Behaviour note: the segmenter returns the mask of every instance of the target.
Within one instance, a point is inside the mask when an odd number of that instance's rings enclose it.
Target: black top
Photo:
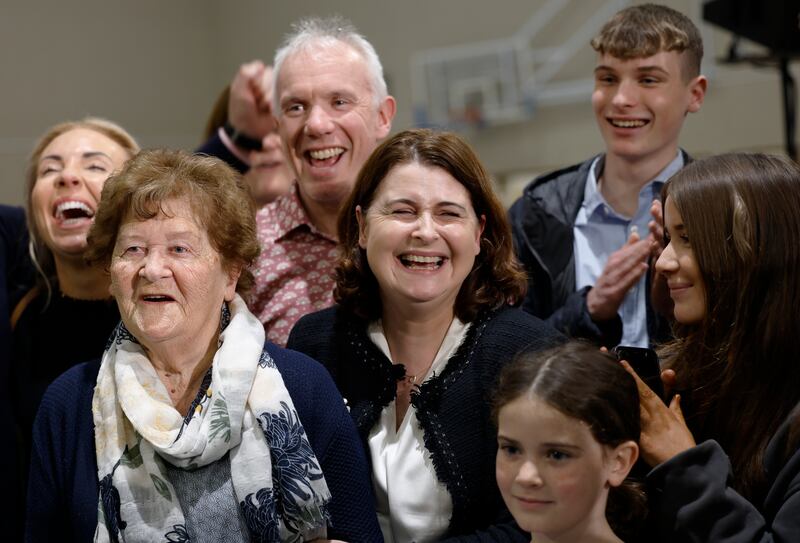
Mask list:
[[[0,280],[2,284],[0,288],[0,397],[8,398],[11,392],[10,380],[11,376],[11,337],[10,316],[19,298],[32,286],[34,279],[34,270],[27,252],[28,238],[23,208],[0,204]],[[6,441],[0,449],[0,479],[12,493],[20,493],[22,488],[22,478],[20,472],[20,459],[17,440]],[[20,520],[24,511],[22,502],[13,501],[6,505],[0,519],[0,532],[9,540],[18,540],[22,537]],[[13,428],[13,415],[9,402],[1,402],[0,407],[0,424],[4,428]]]
[[[17,302],[34,283],[34,270],[28,255],[28,233],[26,228],[24,211],[20,208],[0,204],[0,279],[3,283],[0,289],[0,312],[2,316],[0,320],[0,360],[5,361],[9,360],[10,354],[10,340],[11,332],[9,324],[11,313]],[[2,378],[8,377],[3,373]]]
[[[24,310],[14,329],[11,364],[11,382],[10,404],[17,429],[19,456],[19,471],[22,475],[22,486],[16,494],[24,501],[31,447],[31,433],[34,419],[44,392],[57,377],[76,364],[100,357],[113,330],[120,318],[115,300],[77,300],[60,294],[56,285],[50,303],[46,305],[47,294],[44,289]]]
[[[791,438],[791,416],[781,426],[770,441],[765,452],[763,464],[768,490],[762,503],[750,502],[730,487],[733,475],[729,459],[719,444],[712,440],[702,442],[654,468],[647,478],[648,504],[650,511],[652,537],[647,541],[700,541],[712,543],[800,542],[800,448],[788,449]]]
[[[24,425],[25,435],[29,436],[38,405],[46,389],[59,375],[78,363],[100,357],[113,330],[120,319],[116,302],[112,300],[77,300],[55,292],[46,308],[46,293],[42,292],[27,307],[21,316],[13,332],[12,381],[15,385],[14,402],[17,417]]]
[[[453,514],[445,537],[469,541],[529,541],[530,537],[519,529],[504,505],[495,480],[496,430],[491,420],[490,400],[500,368],[521,351],[542,349],[560,342],[562,337],[539,319],[518,309],[504,308],[498,311],[482,315],[473,322],[465,338],[440,375],[428,380],[412,394],[411,402],[423,431],[425,448],[430,452],[437,477],[447,488],[453,502]],[[300,319],[291,332],[287,347],[301,351],[318,360],[329,370],[346,401],[366,451],[369,432],[379,420],[382,409],[395,398],[396,382],[406,373],[402,365],[393,365],[369,338],[367,332],[368,323],[338,307],[334,307],[307,315]]]

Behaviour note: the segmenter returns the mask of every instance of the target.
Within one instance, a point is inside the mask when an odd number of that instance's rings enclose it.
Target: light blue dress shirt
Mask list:
[[[649,234],[648,224],[651,219],[650,209],[653,199],[657,198],[665,181],[683,167],[683,154],[679,151],[676,157],[652,180],[640,189],[637,211],[632,218],[620,215],[608,204],[598,189],[596,168],[602,157],[598,157],[591,165],[585,189],[583,203],[577,215],[574,230],[574,246],[576,281],[576,289],[593,286],[601,274],[610,255],[624,245],[632,231],[636,229],[642,238]],[[646,314],[646,278],[644,275],[625,297],[618,311],[623,325],[621,345],[648,347],[649,341]]]

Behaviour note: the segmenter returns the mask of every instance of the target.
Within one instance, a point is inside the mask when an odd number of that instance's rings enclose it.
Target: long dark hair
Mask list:
[[[697,440],[712,438],[719,442],[731,459],[734,474],[733,487],[753,502],[763,499],[766,485],[763,460],[768,441],[800,401],[800,321],[794,317],[800,302],[800,200],[800,166],[786,159],[762,154],[728,154],[693,162],[673,177],[662,190],[662,201],[669,197],[680,214],[705,285],[706,313],[700,324],[675,326],[677,340],[661,349],[665,363],[676,370],[679,388],[685,389],[687,421]],[[798,443],[798,421],[795,417],[789,447]]]
[[[614,357],[587,343],[572,341],[547,350],[521,354],[501,371],[493,399],[492,414],[496,424],[500,408],[525,395],[532,395],[570,417],[584,422],[590,429],[593,436],[600,444],[615,447],[627,441],[639,442],[640,433],[640,415],[638,390],[635,381]],[[647,514],[646,497],[640,485],[627,478],[622,485],[610,489],[606,509],[606,516],[611,527],[620,538],[627,540],[635,538]]]

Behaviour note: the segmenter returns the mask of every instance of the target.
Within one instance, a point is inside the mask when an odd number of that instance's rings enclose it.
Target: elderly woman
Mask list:
[[[324,369],[306,357],[264,343],[263,326],[248,310],[240,295],[253,281],[246,267],[258,253],[253,205],[237,173],[216,159],[166,151],[141,152],[106,185],[90,236],[87,259],[107,268],[122,320],[109,342],[101,360],[76,366],[58,379],[47,392],[36,420],[29,492],[27,534],[32,541],[66,539],[112,541],[305,541],[328,537],[370,542],[381,539],[372,504],[364,455],[341,397]]]
[[[348,405],[372,464],[372,476],[381,528],[386,541],[423,542],[478,534],[493,540],[528,541],[509,515],[495,483],[496,432],[491,421],[490,394],[500,368],[519,351],[540,349],[560,340],[560,335],[536,318],[508,305],[522,300],[527,278],[514,258],[510,229],[503,209],[493,191],[491,181],[469,146],[455,134],[415,130],[400,133],[377,148],[360,172],[354,191],[341,213],[338,228],[341,250],[335,294],[338,306],[303,317],[293,329],[288,345],[321,361],[331,372]]]

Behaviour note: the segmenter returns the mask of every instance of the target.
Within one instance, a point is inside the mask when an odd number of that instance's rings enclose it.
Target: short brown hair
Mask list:
[[[122,147],[127,153],[129,158],[139,152],[139,146],[132,136],[120,126],[113,122],[100,118],[88,117],[78,121],[70,121],[58,124],[50,128],[37,142],[29,158],[26,173],[26,217],[30,240],[30,253],[34,263],[42,275],[49,290],[51,281],[55,276],[55,266],[52,253],[41,239],[32,210],[32,193],[38,177],[38,169],[41,156],[46,147],[54,140],[65,133],[80,129],[90,130],[103,135]]]
[[[130,215],[139,220],[148,220],[163,212],[163,205],[168,199],[187,198],[198,223],[205,227],[212,245],[220,255],[224,267],[241,266],[242,271],[237,284],[237,292],[245,293],[253,286],[253,276],[247,268],[260,253],[256,233],[254,205],[239,174],[222,161],[213,157],[194,155],[181,151],[160,149],[144,151],[129,161],[121,171],[105,183],[94,223],[87,238],[88,246],[85,257],[89,262],[109,266],[119,229],[123,221]]]
[[[620,59],[628,59],[649,57],[660,52],[675,51],[683,54],[683,79],[688,80],[699,75],[703,52],[702,38],[695,24],[685,15],[669,7],[655,4],[642,4],[621,10],[605,23],[596,37],[590,42],[594,50],[601,54],[607,54]]]
[[[370,320],[379,319],[382,310],[378,283],[367,262],[366,251],[359,246],[359,228],[356,218],[356,207],[360,206],[365,214],[382,182],[391,169],[403,164],[414,163],[440,168],[448,173],[468,190],[476,217],[485,216],[485,225],[480,242],[480,250],[471,271],[463,283],[457,296],[454,309],[457,317],[464,322],[472,321],[480,310],[497,308],[507,303],[519,303],[524,296],[527,285],[526,275],[515,256],[510,226],[504,209],[496,195],[490,178],[470,146],[456,134],[425,129],[403,131],[384,142],[374,151],[361,170],[352,193],[343,207],[338,219],[338,234],[340,242],[340,255],[336,271],[335,300],[342,306],[363,318]]]

